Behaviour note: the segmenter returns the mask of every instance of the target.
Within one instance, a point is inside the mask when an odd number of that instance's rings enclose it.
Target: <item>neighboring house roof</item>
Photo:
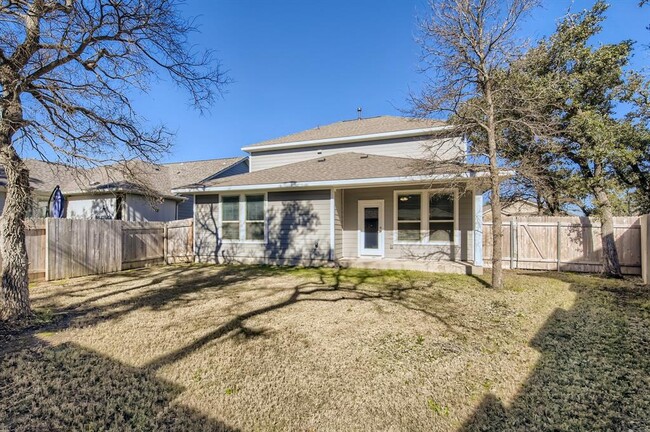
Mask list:
[[[341,153],[252,172],[244,174],[208,181],[199,186],[191,185],[185,188],[178,188],[175,192],[193,192],[236,189],[244,189],[248,186],[261,187],[292,187],[309,186],[308,182],[317,185],[336,184],[336,182],[348,182],[352,183],[363,181],[370,183],[388,182],[422,180],[436,180],[436,175],[443,179],[457,176],[457,170],[440,167],[436,173],[428,173],[418,172],[415,167],[413,159],[356,153]]]
[[[394,132],[415,131],[422,133],[426,130],[446,127],[446,122],[428,119],[421,119],[391,116],[380,116],[376,117],[342,121],[273,139],[260,142],[243,148],[247,151],[282,145],[280,144],[298,143],[302,144],[340,138],[364,137]]]
[[[247,160],[247,157],[235,157],[229,158],[207,160],[186,162],[179,162],[164,164],[170,177],[170,189],[193,183],[197,183],[217,176],[232,167]]]
[[[505,216],[525,216],[540,215],[540,211],[537,203],[527,200],[523,200],[519,201],[513,202],[502,207],[501,214]],[[492,212],[491,204],[489,202],[485,207],[483,213],[484,217],[489,216]]]
[[[173,163],[158,165],[142,161],[133,160],[120,164],[116,164],[86,169],[32,159],[26,159],[25,163],[30,172],[30,185],[38,192],[49,194],[58,184],[66,195],[75,194],[107,192],[130,191],[136,193],[152,193],[160,196],[178,198],[172,195],[171,189],[190,183],[197,183],[216,176],[239,163],[243,162],[248,158],[242,157],[216,159]],[[0,186],[6,186],[6,177],[3,169],[0,169]]]

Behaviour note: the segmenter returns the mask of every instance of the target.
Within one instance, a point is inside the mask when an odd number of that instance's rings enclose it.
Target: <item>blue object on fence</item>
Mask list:
[[[57,185],[51,195],[50,199],[50,203],[48,203],[49,216],[55,218],[64,218],[64,207],[65,199],[61,191],[59,186]]]

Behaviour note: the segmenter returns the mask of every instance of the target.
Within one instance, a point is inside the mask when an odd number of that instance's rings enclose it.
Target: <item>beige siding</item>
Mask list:
[[[136,222],[153,221],[158,221],[162,222],[176,220],[176,201],[166,199],[161,202],[155,202],[151,199],[140,195],[126,194],[123,209],[122,219],[126,221]]]
[[[177,219],[179,220],[191,218],[193,217],[194,197],[193,195],[183,195],[181,196],[187,198],[186,200],[178,203],[177,212]]]
[[[67,197],[66,208],[66,217],[72,219],[114,219],[115,215],[116,197],[110,193],[105,195],[75,196]]]
[[[461,138],[453,138],[433,140],[425,137],[415,137],[387,140],[350,143],[346,144],[328,145],[317,147],[307,147],[296,149],[291,149],[255,152],[250,155],[250,171],[255,171],[312,159],[337,153],[354,152],[396,157],[419,158],[430,155],[433,150],[438,158],[449,159],[457,157],[460,152],[464,152],[464,145]]]
[[[199,262],[220,262],[219,255],[221,244],[218,237],[218,223],[219,195],[197,195],[195,198],[195,212],[194,216],[195,220],[195,242],[194,246],[196,259]]]
[[[268,238],[267,243],[233,242],[223,242],[219,240],[218,226],[219,210],[217,195],[204,196],[198,195],[196,199],[196,247],[197,259],[202,262],[266,263],[271,264],[300,264],[309,265],[321,263],[329,259],[330,241],[330,190],[318,190],[320,191],[268,192],[267,214]]]
[[[343,246],[342,254],[344,258],[351,258],[358,257],[358,200],[383,200],[385,220],[384,225],[384,235],[385,243],[384,254],[386,258],[397,259],[466,260],[473,260],[473,232],[472,227],[473,209],[472,192],[459,196],[458,211],[459,218],[456,229],[459,230],[460,244],[454,245],[406,245],[394,243],[394,190],[408,190],[427,189],[427,186],[409,186],[407,187],[396,187],[357,189],[349,189],[344,191]]]
[[[335,219],[335,259],[343,258],[343,227],[342,223],[344,216],[343,198],[344,190],[337,190],[335,193],[335,211],[334,215]]]

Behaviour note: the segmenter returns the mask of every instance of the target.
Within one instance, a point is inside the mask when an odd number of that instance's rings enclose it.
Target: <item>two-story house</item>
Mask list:
[[[457,186],[467,177],[458,173],[438,172],[416,173],[413,160],[426,157],[427,151],[439,141],[437,154],[455,158],[466,152],[466,142],[460,137],[433,138],[433,135],[449,129],[443,122],[383,116],[339,122],[244,147],[249,156],[250,172],[177,189],[173,192],[194,195],[195,243],[196,260],[203,262],[232,262],[289,265],[320,265],[333,262],[359,267],[433,270],[459,272],[480,272],[482,268],[482,191]]]

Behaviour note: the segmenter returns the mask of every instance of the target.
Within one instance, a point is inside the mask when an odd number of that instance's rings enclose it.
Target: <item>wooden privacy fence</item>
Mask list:
[[[193,262],[192,248],[193,228],[191,219],[165,223],[161,222],[132,222],[104,220],[56,219],[48,218],[26,221],[26,238],[29,261],[29,274],[31,280],[54,280],[80,276],[108,273],[128,269],[166,263]]]
[[[583,272],[600,272],[602,268],[602,247],[600,235],[600,222],[594,218],[580,217],[539,217],[527,216],[521,217],[504,218],[502,222],[504,267],[515,269],[553,270]],[[614,217],[614,234],[623,273],[633,275],[642,275],[641,217]],[[483,252],[486,266],[490,266],[492,254],[491,240],[493,224],[486,221],[483,227]]]
[[[46,225],[44,219],[27,220],[25,225],[26,245],[27,253],[30,261],[28,271],[30,280],[41,280],[45,279],[46,271]],[[0,263],[3,261],[0,255]]]

